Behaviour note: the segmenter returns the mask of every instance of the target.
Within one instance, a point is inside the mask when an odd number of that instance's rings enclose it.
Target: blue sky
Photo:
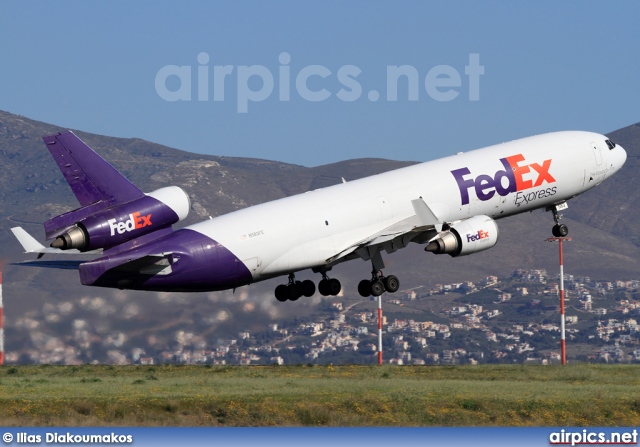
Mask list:
[[[607,132],[638,122],[640,59],[639,2],[554,2],[284,2],[179,2],[40,2],[3,2],[0,8],[0,109],[68,128],[112,136],[137,137],[189,151],[219,155],[256,157],[312,166],[353,158],[374,157],[421,161],[537,133],[571,129]],[[387,69],[406,65],[417,74],[417,100],[409,101],[407,77],[399,79],[397,101],[388,100]],[[191,69],[191,89],[175,74],[162,79],[166,91],[191,94],[190,100],[168,101],[158,89],[156,78],[167,65]],[[477,100],[471,100],[471,77],[464,72],[474,54],[485,72],[478,76]],[[215,67],[231,66],[231,73],[224,80],[224,99],[214,95]],[[297,86],[298,77],[311,72],[303,81],[307,92],[328,92],[327,99],[312,101]],[[209,71],[199,79],[207,85],[208,97],[199,100],[198,66]],[[258,100],[246,102],[246,113],[238,113],[250,89]],[[351,76],[345,78],[351,89],[337,77],[342,67]],[[205,64],[197,62],[201,52],[209,56]],[[326,77],[317,75],[319,69],[310,66],[324,66]],[[288,84],[289,101],[280,99]],[[441,100],[445,92],[451,92],[456,98]],[[281,63],[282,52],[289,54],[289,62]],[[378,93],[378,101],[369,100],[373,89]],[[267,71],[273,79],[273,89],[269,89]],[[350,100],[340,99],[341,89]],[[280,74],[289,71],[289,82]]]

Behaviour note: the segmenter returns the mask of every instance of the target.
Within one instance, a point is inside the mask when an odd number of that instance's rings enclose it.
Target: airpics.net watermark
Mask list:
[[[194,97],[199,101],[225,101],[227,82],[236,84],[235,98],[238,113],[249,113],[249,103],[265,101],[277,91],[278,100],[284,102],[291,101],[292,87],[301,99],[311,102],[326,101],[335,94],[326,88],[334,84],[333,75],[340,86],[334,96],[345,103],[359,100],[363,94],[363,88],[358,78],[363,72],[357,65],[341,65],[335,72],[323,65],[308,65],[298,69],[292,70],[290,53],[282,52],[278,58],[279,65],[275,71],[263,65],[209,65],[210,57],[205,51],[197,55],[197,67],[189,66],[167,65],[159,69],[155,77],[155,89],[160,98],[166,101],[192,101]],[[464,77],[456,67],[438,64],[421,76],[417,68],[411,65],[386,65],[386,101],[391,102],[400,100],[419,101],[422,87],[430,99],[440,102],[454,101],[460,95],[464,80],[468,85],[468,101],[480,101],[480,76],[484,74],[485,68],[480,62],[479,53],[469,53],[468,64],[464,66]],[[377,89],[367,91],[366,97],[371,103],[383,99]]]

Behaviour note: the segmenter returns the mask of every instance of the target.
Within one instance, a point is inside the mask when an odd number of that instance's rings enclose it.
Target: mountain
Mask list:
[[[184,225],[253,205],[341,182],[341,177],[351,180],[413,164],[409,162],[375,159],[359,159],[310,168],[276,161],[195,154],[136,139],[122,139],[75,131],[81,138],[142,189],[148,192],[163,186],[178,185],[188,192],[192,200],[192,210]],[[609,137],[627,150],[628,160],[623,169],[610,180],[570,202],[563,221],[568,224],[573,241],[565,247],[565,271],[604,280],[640,278],[640,228],[636,223],[640,217],[640,180],[638,167],[640,154],[640,123],[610,133]],[[0,111],[0,242],[4,260],[14,261],[33,258],[21,254],[21,248],[8,229],[19,224],[42,241],[42,221],[77,207],[77,202],[41,140],[42,136],[66,129]],[[446,283],[478,280],[487,275],[507,276],[516,268],[544,268],[551,272],[557,271],[557,245],[544,242],[551,234],[552,216],[544,210],[499,220],[500,240],[493,249],[464,258],[431,255],[416,245],[384,257],[387,267],[384,272],[399,276],[402,289]],[[143,292],[123,292],[79,286],[77,272],[5,266],[5,312],[10,320],[40,313],[47,306],[100,298],[109,302],[135,301],[141,309],[137,319],[146,314],[155,315],[152,308],[155,299],[165,299],[166,295]],[[232,303],[241,296],[257,304],[258,317],[254,313],[250,320],[267,322],[284,316],[309,315],[316,300],[283,304],[275,302],[271,291],[282,280],[272,280],[247,287],[237,295],[227,292],[207,294],[171,294],[176,303],[173,319],[188,322],[193,316],[194,309],[203,303]],[[355,261],[336,266],[331,274],[342,281],[346,294],[356,294],[357,283],[370,274],[370,263]],[[317,275],[305,271],[299,277],[317,279]],[[234,307],[233,318],[241,318],[242,311]],[[162,318],[156,315],[154,324],[162,325]],[[184,303],[192,303],[192,308],[185,308]]]

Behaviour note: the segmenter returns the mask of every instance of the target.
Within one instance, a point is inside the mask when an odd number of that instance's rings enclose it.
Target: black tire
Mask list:
[[[299,284],[293,283],[295,284],[290,284],[287,286],[288,292],[288,297],[290,301],[295,301],[299,299],[302,295],[301,288],[297,285]]]
[[[278,301],[282,302],[286,302],[288,299],[288,293],[287,286],[283,284],[276,286],[275,292],[275,296]]]
[[[329,288],[328,280],[327,279],[323,279],[319,282],[318,286],[318,290],[322,296],[328,296],[330,295]]]
[[[371,296],[372,292],[371,287],[371,281],[367,280],[362,280],[358,285],[358,291],[361,296],[366,298]]]
[[[556,237],[566,237],[568,234],[568,229],[567,225],[563,224],[556,224],[552,229],[552,234]]]
[[[385,288],[383,282],[379,280],[378,280],[371,282],[371,287],[372,295],[375,296],[379,296],[383,294],[385,290]]]
[[[328,282],[329,289],[329,294],[332,296],[336,296],[340,293],[341,289],[341,285],[340,281],[335,278],[331,278]]]
[[[316,287],[313,281],[309,280],[306,280],[302,281],[301,286],[302,294],[306,297],[310,297],[314,295],[316,290]]]
[[[390,276],[386,276],[383,280],[384,287],[386,291],[390,293],[394,293],[399,289],[400,285],[399,280],[396,276],[392,275],[388,275]]]
[[[565,237],[567,236],[569,231],[567,225],[563,224],[560,224],[558,227],[558,231],[560,235],[560,237]]]

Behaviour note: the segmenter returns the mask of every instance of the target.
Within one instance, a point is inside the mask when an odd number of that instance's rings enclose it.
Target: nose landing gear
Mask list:
[[[556,205],[554,205],[546,209],[552,211],[555,224],[552,229],[552,233],[554,237],[566,237],[568,234],[568,229],[567,225],[558,223],[563,216],[557,212],[568,208],[567,202]]]

